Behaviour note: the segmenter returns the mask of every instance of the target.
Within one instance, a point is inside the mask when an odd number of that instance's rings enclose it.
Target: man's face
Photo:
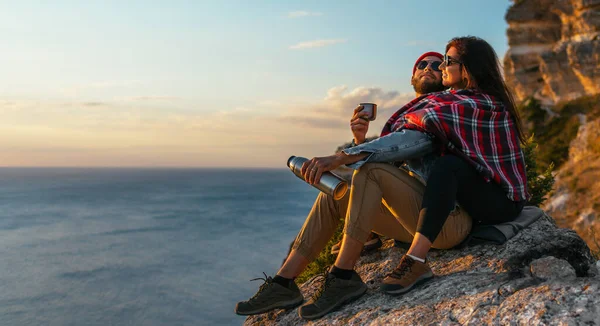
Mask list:
[[[434,62],[438,66],[442,61],[441,59],[435,56],[427,56],[418,63],[414,74],[411,79],[411,83],[416,93],[421,94],[425,94],[444,90],[446,88],[442,83],[442,74],[439,68],[434,70],[432,66]]]

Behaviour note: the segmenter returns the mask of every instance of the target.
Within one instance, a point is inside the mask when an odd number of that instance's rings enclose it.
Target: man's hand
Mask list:
[[[360,105],[354,109],[354,113],[350,121],[350,125],[354,138],[354,142],[359,145],[365,141],[367,132],[368,132],[369,122],[368,117],[370,113],[361,111],[365,108]]]
[[[318,183],[323,172],[330,171],[336,168],[342,164],[341,159],[338,155],[330,155],[332,156],[320,157],[316,157],[311,159],[303,164],[301,169],[301,173],[304,178],[306,182],[312,185]]]
[[[318,183],[323,173],[329,171],[333,170],[341,165],[354,163],[369,155],[368,153],[364,153],[355,155],[347,155],[341,152],[334,155],[323,157],[315,157],[305,162],[302,166],[301,173],[307,183],[313,185]]]

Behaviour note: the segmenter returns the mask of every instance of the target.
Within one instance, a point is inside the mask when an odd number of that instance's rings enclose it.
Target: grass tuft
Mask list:
[[[305,282],[314,276],[324,273],[329,267],[333,265],[337,256],[330,254],[332,246],[341,240],[343,235],[343,229],[344,225],[342,220],[342,222],[326,246],[323,250],[315,260],[309,264],[302,274],[297,277],[296,280],[299,284]]]

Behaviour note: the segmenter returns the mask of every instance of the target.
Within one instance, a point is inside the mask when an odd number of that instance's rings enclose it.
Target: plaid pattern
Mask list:
[[[434,136],[441,147],[442,156],[447,151],[465,159],[477,169],[487,181],[492,180],[501,185],[511,200],[516,201],[526,200],[530,197],[527,191],[527,182],[524,158],[521,148],[516,127],[504,105],[493,97],[474,90],[449,90],[415,98],[392,115],[383,128],[381,137],[404,128],[422,131]]]

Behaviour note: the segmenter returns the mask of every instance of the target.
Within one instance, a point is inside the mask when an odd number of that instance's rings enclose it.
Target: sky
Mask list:
[[[36,167],[284,167],[290,155],[309,157],[331,155],[336,147],[353,139],[348,124],[354,108],[361,102],[373,102],[379,105],[378,119],[370,125],[369,135],[376,135],[392,113],[415,96],[409,81],[414,62],[422,52],[433,51],[443,52],[446,44],[453,36],[477,35],[492,44],[501,60],[507,49],[505,13],[511,3],[507,0],[397,1],[217,1],[0,1],[1,72],[0,77],[0,132],[1,166]]]

